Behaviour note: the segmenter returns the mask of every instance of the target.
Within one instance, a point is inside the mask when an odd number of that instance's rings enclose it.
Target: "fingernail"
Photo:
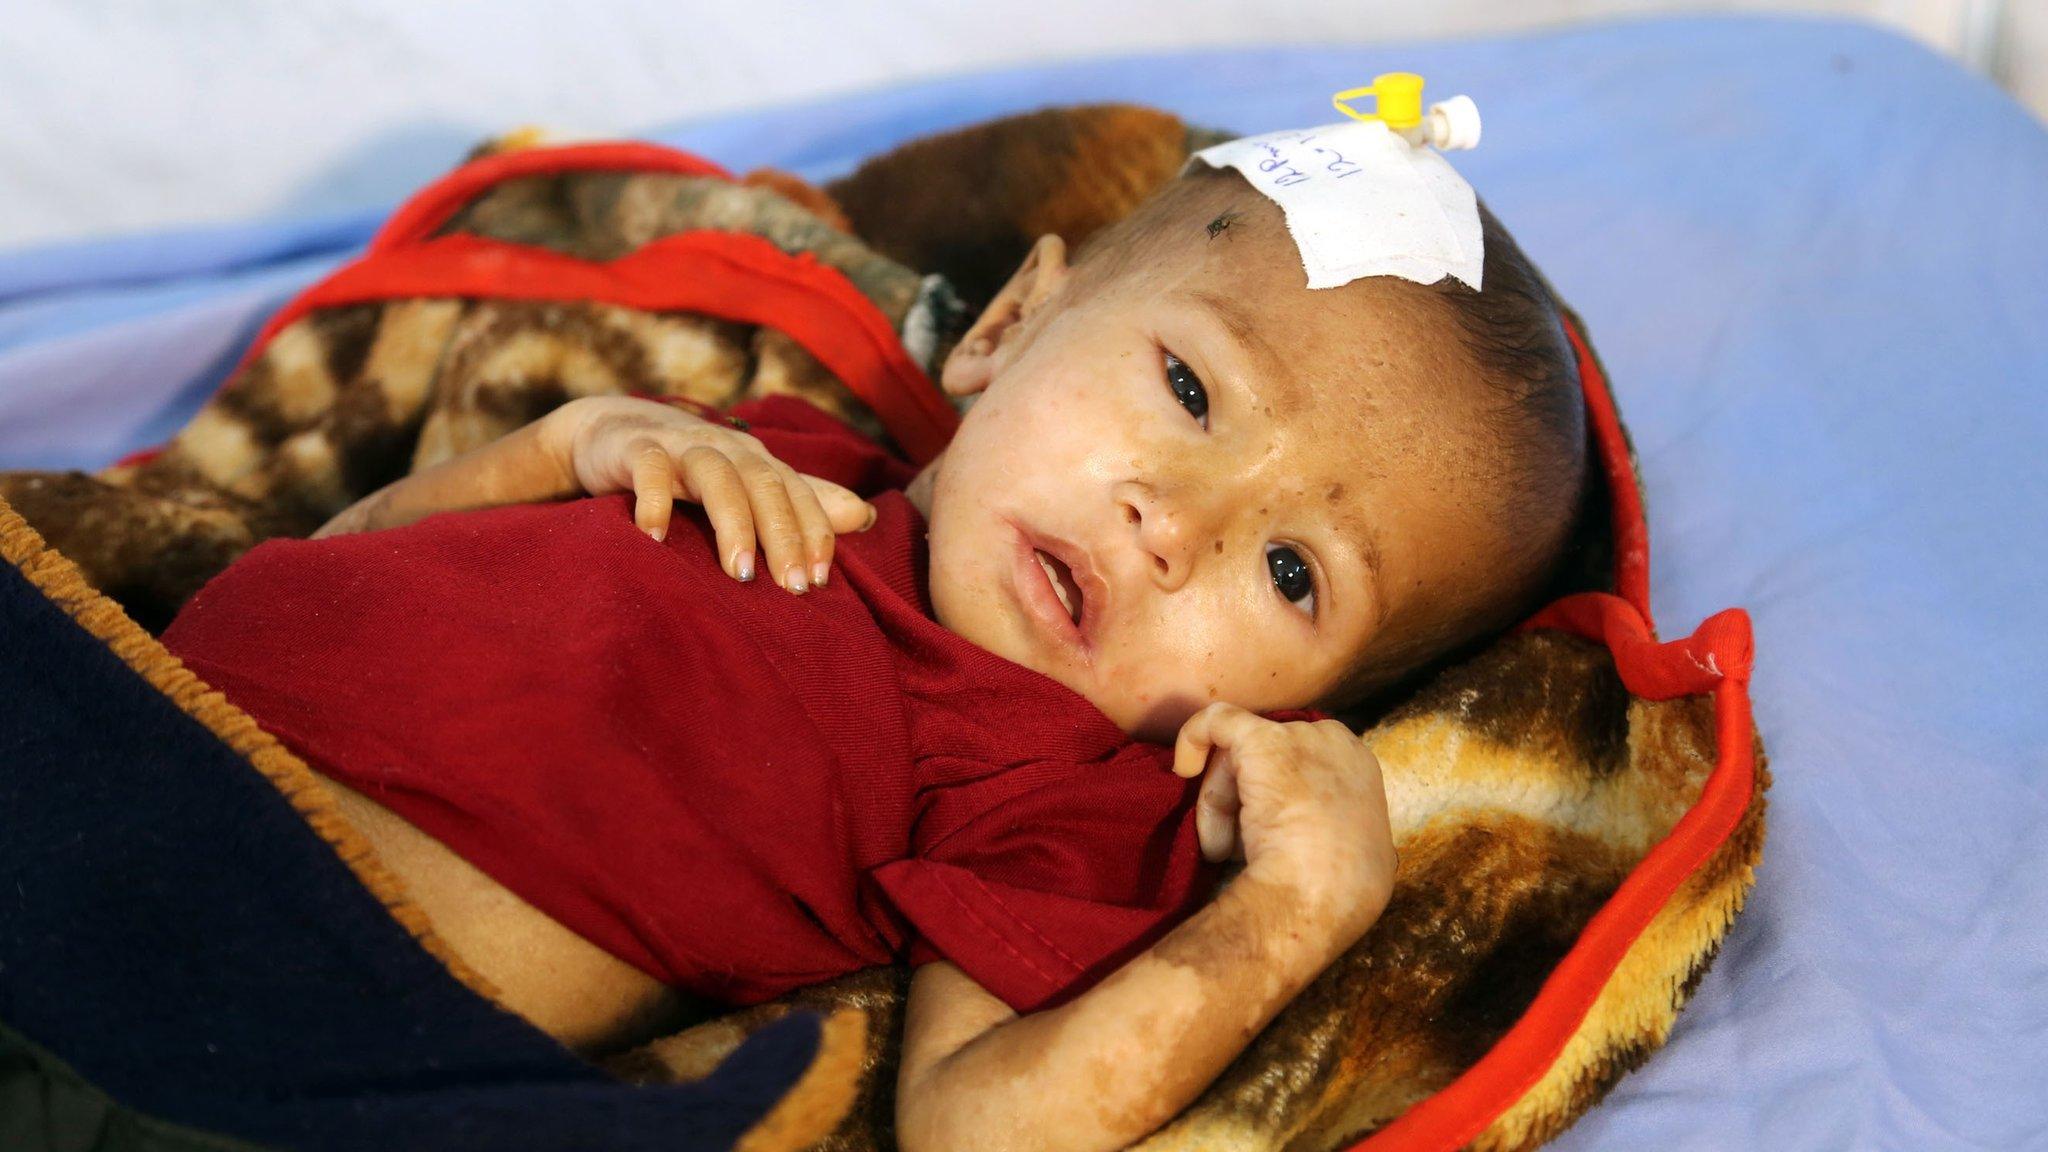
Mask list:
[[[878,510],[870,504],[867,508],[867,512],[865,521],[861,527],[860,531],[865,531],[873,527],[878,518]]]
[[[801,566],[793,566],[786,572],[785,586],[791,593],[802,594],[808,591],[809,585]]]
[[[737,579],[743,582],[751,581],[754,577],[754,560],[751,554],[739,556],[734,564]]]
[[[656,528],[649,531],[651,538],[657,542],[662,542],[665,538],[665,529]]]
[[[822,587],[827,584],[829,569],[829,562],[819,562],[812,566],[811,573],[813,585]]]

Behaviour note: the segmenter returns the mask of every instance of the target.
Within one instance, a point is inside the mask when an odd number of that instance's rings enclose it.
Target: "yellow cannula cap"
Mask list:
[[[1423,116],[1422,97],[1424,78],[1418,74],[1403,72],[1378,74],[1371,85],[1341,91],[1333,95],[1332,103],[1337,110],[1354,119],[1363,121],[1380,120],[1398,132],[1412,128],[1421,123]],[[1374,97],[1374,111],[1364,112],[1352,107],[1348,101]]]

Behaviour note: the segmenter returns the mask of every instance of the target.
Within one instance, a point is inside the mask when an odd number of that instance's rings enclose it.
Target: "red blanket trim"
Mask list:
[[[515,177],[574,170],[656,171],[730,178],[722,168],[688,154],[648,144],[610,143],[514,152],[471,162],[424,189],[400,208],[371,242],[365,254],[294,298],[267,322],[235,368],[239,373],[278,332],[316,308],[404,297],[459,297],[598,302],[649,311],[684,310],[782,330],[819,360],[869,406],[912,461],[921,464],[938,455],[957,427],[959,417],[904,349],[885,315],[840,272],[807,254],[791,255],[755,235],[704,230],[665,237],[611,262],[586,261],[541,248],[464,235],[430,237],[463,205],[497,182]],[[146,459],[154,450],[123,459],[124,464]]]
[[[383,299],[415,297],[468,297],[557,301],[590,300],[648,311],[684,310],[782,330],[814,356],[870,406],[913,462],[925,463],[942,450],[957,425],[957,416],[922,371],[910,360],[886,319],[841,273],[807,255],[790,256],[762,238],[746,234],[698,231],[667,236],[612,262],[590,262],[547,250],[464,235],[444,236],[395,247],[350,264],[296,298],[269,323],[248,355],[257,355],[268,338],[312,309]]]
[[[158,456],[165,450],[165,445],[159,444],[132,452],[117,458],[112,467],[121,468],[141,465]]]
[[[1723,844],[1745,814],[1755,786],[1753,727],[1748,688],[1753,650],[1749,616],[1741,609],[1727,609],[1705,620],[1689,638],[1657,643],[1647,618],[1625,599],[1597,591],[1563,598],[1528,620],[1521,628],[1555,627],[1603,642],[1613,654],[1618,671],[1630,693],[1654,701],[1711,691],[1715,706],[1717,760],[1698,800],[1636,867],[1590,921],[1519,1020],[1479,1061],[1448,1086],[1419,1103],[1376,1134],[1354,1145],[1352,1152],[1461,1148],[1534,1087],[1556,1060],[1637,938],[1682,884]]]

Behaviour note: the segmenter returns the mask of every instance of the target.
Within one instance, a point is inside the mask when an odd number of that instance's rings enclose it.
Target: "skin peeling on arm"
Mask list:
[[[1098,986],[1060,1008],[1010,1020],[982,1033],[923,1069],[909,1068],[899,1105],[899,1139],[907,1150],[980,1148],[991,1133],[1006,1133],[1005,1148],[1118,1149],[1156,1129],[1185,1107],[1349,941],[1333,937],[1331,921],[1302,908],[1291,889],[1242,874],[1211,904]],[[915,1022],[906,1043],[906,1061],[919,1056]]]

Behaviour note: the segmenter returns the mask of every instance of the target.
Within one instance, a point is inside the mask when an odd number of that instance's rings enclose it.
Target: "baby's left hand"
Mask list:
[[[1175,748],[1174,772],[1188,779],[1207,771],[1197,802],[1196,828],[1205,858],[1219,861],[1241,851],[1247,871],[1292,893],[1303,907],[1316,911],[1339,933],[1353,939],[1376,920],[1390,897],[1397,863],[1379,762],[1357,735],[1336,720],[1276,722],[1225,702],[1205,706],[1182,726]]]

